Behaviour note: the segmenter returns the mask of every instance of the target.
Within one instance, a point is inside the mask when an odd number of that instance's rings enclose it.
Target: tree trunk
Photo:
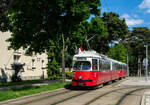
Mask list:
[[[65,73],[65,53],[64,55],[65,51],[65,46],[64,39],[64,35],[62,34],[63,45],[62,54],[62,83],[65,83],[66,76]]]

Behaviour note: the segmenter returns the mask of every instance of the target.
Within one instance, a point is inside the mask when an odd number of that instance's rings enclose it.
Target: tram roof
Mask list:
[[[126,64],[113,59],[109,58],[106,56],[102,54],[100,54],[95,51],[91,50],[92,51],[84,51],[79,53],[73,56],[76,57],[91,57],[102,58],[113,62],[126,65]]]
[[[82,51],[84,52],[80,52],[79,54],[74,55],[74,57],[96,57],[101,58],[105,58],[108,57],[102,54],[100,54],[95,51]]]

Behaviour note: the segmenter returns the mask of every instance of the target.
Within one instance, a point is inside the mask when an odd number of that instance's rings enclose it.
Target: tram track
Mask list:
[[[71,92],[71,90],[67,90],[63,89],[65,91],[60,92],[59,90],[57,93],[51,94],[46,94],[48,95],[34,100],[23,103],[22,104],[22,105],[26,105],[32,103],[43,100],[44,99],[45,99],[57,96],[63,94]]]
[[[135,102],[133,103],[134,105],[141,105],[141,100],[142,100],[142,97],[145,90],[148,89],[148,87],[145,88],[138,88],[138,89],[134,89],[134,90],[130,91],[123,95],[117,103],[116,105],[127,105],[128,104],[127,101],[129,101],[132,100],[132,102]],[[132,103],[130,103],[132,105]],[[135,100],[137,100],[135,101]],[[137,101],[138,101],[138,102]]]
[[[112,93],[118,92],[124,90],[128,91],[124,93],[122,92],[119,93],[124,94],[124,95],[122,96],[127,95],[131,92],[133,91],[134,93],[134,91],[139,89],[140,90],[144,88],[141,87],[133,86],[131,87],[121,88],[112,90],[99,95],[98,96],[93,98],[93,99],[84,104],[85,105],[89,105],[93,104],[94,105],[93,103],[99,99],[103,97]],[[122,101],[121,100],[116,104],[114,105],[121,105],[118,103]],[[136,88],[136,89],[135,90],[135,88]],[[131,91],[130,92],[130,90],[131,90]],[[122,97],[122,99],[123,99],[123,98]]]
[[[81,95],[86,94],[92,91],[70,91],[70,92],[62,94],[60,94],[56,96],[48,97],[44,99],[35,101],[36,102],[32,102],[28,103],[30,105],[38,105],[39,103],[43,103],[43,105],[55,105],[70,99],[77,97]],[[26,105],[27,105],[27,104],[23,104]]]
[[[70,99],[80,96],[84,94],[86,94],[92,91],[88,91],[86,92],[85,92],[72,96],[65,99],[64,99],[50,105],[56,105],[60,103],[64,102]]]
[[[89,101],[84,104],[82,102],[82,105],[86,105],[90,104],[99,99],[99,98],[111,93],[116,91],[128,88],[132,88],[131,87],[121,88],[119,90],[117,86],[117,89],[113,89],[115,87],[113,85],[115,84],[110,84],[112,85],[107,85],[100,89],[93,90],[92,93],[86,92],[90,94],[84,95],[86,94],[80,94],[79,96],[84,97],[85,95],[85,97],[93,94],[93,92],[96,93],[100,93],[98,92],[102,93],[100,92],[104,93],[93,98],[92,96],[92,100]],[[69,105],[69,102],[72,103],[71,100],[74,100],[74,98],[79,98],[78,96],[79,95],[75,96],[75,97],[74,96],[60,101],[53,104],[54,105],[58,104],[61,105],[67,105],[65,103],[67,102]],[[112,89],[114,90],[108,91],[111,89]]]
[[[19,104],[24,105],[31,104],[29,105],[36,103],[41,102],[39,101],[50,99],[51,101],[51,98],[58,97],[61,95],[62,96],[63,94],[63,96],[66,94],[70,94],[72,95],[71,96],[69,95],[65,98],[63,97],[62,99],[55,101],[57,102],[50,103],[53,104],[57,104],[68,100],[82,95],[87,93],[91,92],[91,90],[89,92],[89,89],[85,90],[86,89],[82,90],[83,89],[79,90],[76,90],[65,89],[61,89],[57,90],[48,92],[45,92],[33,95],[23,97],[15,99],[10,100],[5,102],[1,102],[0,104],[4,105],[5,103],[5,105],[8,104]],[[92,92],[93,91],[95,90],[92,90]],[[106,85],[105,87],[107,87]],[[74,93],[72,94],[71,93]]]
[[[1,105],[40,105],[38,104],[47,105],[78,105],[100,105],[131,105],[129,104],[122,104],[127,101],[127,98],[129,101],[132,94],[145,89],[150,88],[149,86],[132,86],[126,85],[124,86],[118,85],[118,82],[108,85],[106,85],[102,88],[94,90],[85,89],[83,88],[79,90],[80,89],[71,89],[73,88],[67,89],[61,89],[49,92],[41,93],[36,95],[24,97],[19,99],[13,100],[3,104]],[[140,97],[143,95],[139,96]],[[135,96],[137,96],[136,94]],[[141,100],[140,98],[139,100]]]
[[[38,103],[40,101],[47,100],[45,99],[53,100],[51,99],[57,96],[60,100],[59,100],[52,102],[52,101],[46,104],[50,105],[48,104],[53,105],[55,105],[66,101],[74,98],[80,96],[91,92],[92,91],[96,91],[96,90],[82,89],[84,90],[80,89],[82,90],[67,90],[67,91],[52,95],[48,96],[38,99],[26,102],[27,103],[23,103],[23,105],[27,105],[28,104],[32,105],[33,104],[34,105],[34,103]],[[108,86],[104,86],[106,87],[104,88],[111,87],[111,85],[106,85]],[[58,97],[60,97],[60,95],[63,95],[63,98],[62,99]],[[69,94],[71,95],[67,95],[67,97],[65,97],[65,94]],[[70,94],[71,93],[72,93],[74,94]],[[76,92],[74,93],[72,92]]]

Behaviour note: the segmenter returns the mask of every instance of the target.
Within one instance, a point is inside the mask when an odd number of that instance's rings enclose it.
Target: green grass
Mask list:
[[[71,82],[67,82],[64,84],[60,83],[62,82],[56,82],[58,83],[54,83],[47,85],[37,86],[25,87],[17,89],[13,89],[2,91],[0,91],[0,101],[2,101],[10,99],[17,98],[23,96],[34,94],[46,91],[55,90],[61,88],[62,88],[67,85],[71,84]]]
[[[41,79],[39,80],[31,80],[18,82],[0,82],[0,87],[9,86],[19,85],[26,84],[31,84],[38,83],[44,81]]]

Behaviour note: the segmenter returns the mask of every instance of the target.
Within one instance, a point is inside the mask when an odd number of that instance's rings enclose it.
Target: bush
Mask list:
[[[66,78],[68,79],[72,79],[72,72],[66,72]]]
[[[48,78],[51,80],[58,80],[62,77],[59,75],[55,75],[55,74],[51,76]]]

